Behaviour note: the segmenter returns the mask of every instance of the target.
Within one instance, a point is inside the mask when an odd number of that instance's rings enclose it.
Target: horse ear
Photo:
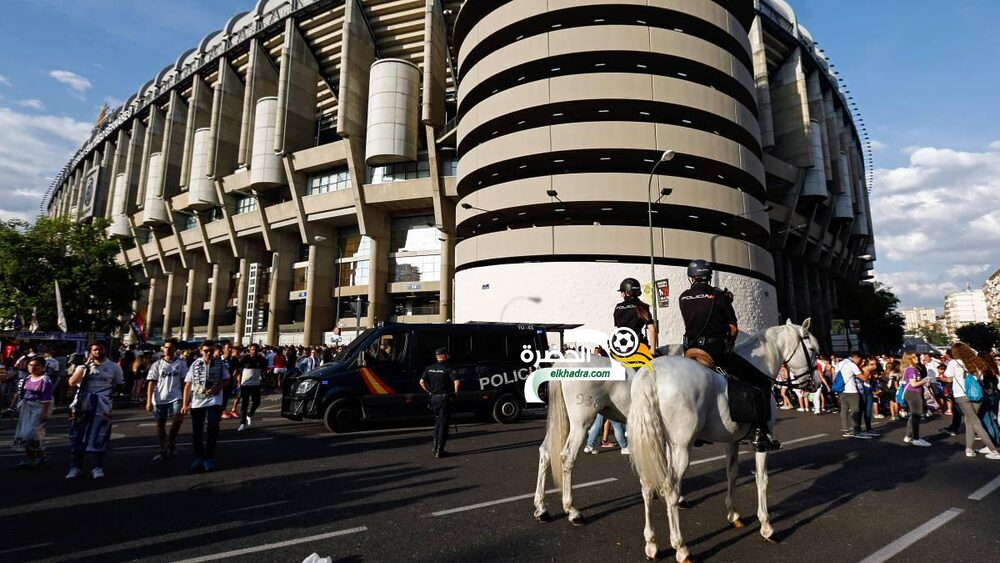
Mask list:
[[[804,334],[809,330],[811,323],[811,318],[808,318],[803,321],[802,326],[801,324],[803,334]]]
[[[793,324],[790,318],[789,317],[786,321],[786,325],[789,326],[793,326]]]

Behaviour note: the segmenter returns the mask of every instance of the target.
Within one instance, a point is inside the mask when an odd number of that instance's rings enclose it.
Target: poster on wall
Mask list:
[[[662,279],[655,282],[658,307],[663,308],[669,307],[670,286],[668,279]]]
[[[93,166],[86,174],[83,179],[83,184],[80,202],[79,217],[90,217],[94,216],[95,205],[97,197],[98,184],[101,166]]]

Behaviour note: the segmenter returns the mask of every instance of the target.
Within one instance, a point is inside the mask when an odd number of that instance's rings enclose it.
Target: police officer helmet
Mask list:
[[[642,290],[640,282],[633,278],[626,278],[621,283],[619,287],[619,291],[624,293],[628,296],[633,297],[637,297],[642,294]]]
[[[435,354],[438,355],[448,355],[448,349],[445,347],[441,347],[436,349]]]
[[[697,259],[690,262],[687,269],[687,277],[698,280],[706,280],[710,279],[713,273],[712,267],[710,263],[701,259]]]

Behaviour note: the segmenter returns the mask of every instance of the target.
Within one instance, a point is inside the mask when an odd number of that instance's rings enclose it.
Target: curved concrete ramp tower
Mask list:
[[[651,286],[648,202],[652,193],[656,279],[669,279],[673,296],[668,307],[660,309],[662,342],[679,342],[683,328],[675,297],[688,286],[684,270],[690,259],[703,258],[717,264],[717,283],[734,291],[742,327],[753,332],[778,321],[772,259],[766,247],[770,236],[749,29],[755,15],[752,1],[671,0],[626,4],[609,1],[468,0],[458,16],[454,37],[459,61],[459,165],[456,270],[456,320],[582,323],[591,329],[610,330],[620,279],[632,276]],[[674,150],[676,157],[657,166],[650,191],[646,191],[651,172],[665,150]]]

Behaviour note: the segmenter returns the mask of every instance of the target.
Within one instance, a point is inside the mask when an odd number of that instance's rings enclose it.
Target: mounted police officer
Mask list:
[[[446,348],[438,348],[436,352],[436,362],[426,368],[418,384],[430,395],[430,407],[436,414],[433,452],[436,458],[446,457],[448,454],[445,449],[448,436],[454,396],[458,393],[461,383],[454,371],[448,364],[449,355]]]
[[[626,327],[634,331],[638,337],[641,344],[647,347],[646,353],[651,357],[657,345],[657,330],[651,313],[650,306],[639,299],[642,292],[641,283],[633,278],[626,278],[621,283],[618,290],[624,300],[616,305],[614,313],[614,323],[616,328]]]
[[[781,444],[767,433],[770,416],[770,394],[773,380],[761,372],[748,361],[734,352],[735,341],[738,333],[738,322],[733,306],[733,296],[731,292],[713,287],[710,283],[713,272],[711,264],[701,259],[690,262],[687,272],[691,288],[682,293],[679,299],[679,306],[685,325],[684,350],[698,349],[708,354],[717,365],[723,367],[728,374],[753,385],[759,392],[757,403],[758,420],[754,422],[751,443],[757,451],[780,449]]]

